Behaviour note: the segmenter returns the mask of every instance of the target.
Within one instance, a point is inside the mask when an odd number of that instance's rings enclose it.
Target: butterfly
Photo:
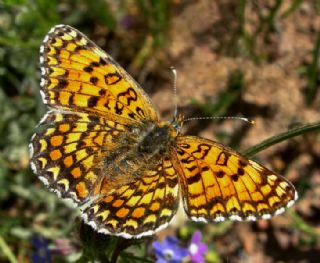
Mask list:
[[[137,238],[150,235],[166,227],[175,215],[181,199],[186,214],[191,220],[206,222],[230,220],[247,220],[268,219],[283,212],[286,207],[290,207],[298,197],[294,187],[287,179],[252,160],[217,142],[194,136],[182,135],[180,130],[184,119],[178,116],[171,121],[160,121],[157,113],[146,93],[122,67],[84,35],[68,25],[57,25],[48,32],[40,48],[41,88],[40,93],[43,101],[50,109],[41,120],[37,131],[33,136],[29,145],[31,159],[30,164],[33,171],[46,186],[62,198],[72,200],[74,204],[80,207],[83,220],[98,232],[130,238]]]

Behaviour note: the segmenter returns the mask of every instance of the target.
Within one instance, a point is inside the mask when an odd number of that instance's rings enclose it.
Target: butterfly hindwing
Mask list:
[[[177,142],[176,155],[180,172],[184,204],[186,212],[191,219],[202,221],[223,221],[224,219],[241,220],[255,220],[261,218],[269,218],[273,215],[283,212],[285,207],[292,205],[296,197],[296,192],[292,184],[285,178],[271,171],[257,163],[242,156],[231,149],[209,140],[203,139],[199,137],[185,136],[177,137]]]
[[[52,191],[56,192],[64,198],[70,198],[76,203],[86,200],[90,195],[101,174],[101,155],[108,153],[118,146],[113,141],[127,131],[127,127],[105,119],[100,117],[94,116],[84,113],[63,113],[53,110],[47,113],[40,123],[39,131],[33,136],[30,144],[31,166],[33,170],[39,177]]]
[[[179,202],[179,191],[178,176],[169,158],[161,157],[154,161],[157,162],[149,169],[144,171],[144,175],[138,179],[132,181],[117,188],[112,187],[111,192],[108,179],[102,184],[99,190],[101,197],[82,213],[86,222],[99,232],[116,235],[128,238],[133,237],[139,237],[152,234],[168,225],[175,214],[177,210]],[[135,173],[131,176],[135,177]]]

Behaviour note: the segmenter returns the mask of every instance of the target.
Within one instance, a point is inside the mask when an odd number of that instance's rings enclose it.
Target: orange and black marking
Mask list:
[[[183,190],[185,208],[189,216],[205,221],[217,220],[218,221],[232,217],[239,220],[253,220],[273,215],[284,205],[295,199],[295,190],[291,183],[281,176],[276,174],[256,163],[223,146],[201,138],[195,137],[182,137],[178,139],[178,146],[177,155],[184,173]]]
[[[104,228],[106,233],[113,233],[115,225],[118,230],[129,235],[134,236],[138,235],[142,232],[147,232],[151,230],[167,224],[173,217],[178,207],[179,195],[178,176],[169,160],[159,159],[158,164],[154,169],[150,171],[152,175],[147,175],[142,179],[135,179],[131,182],[117,189],[105,197],[98,200],[89,208],[84,212],[87,221],[95,225],[96,228]]]
[[[98,232],[130,238],[150,235],[166,226],[175,215],[181,198],[187,215],[194,221],[248,220],[267,219],[284,211],[284,208],[292,205],[297,197],[294,187],[288,180],[255,162],[244,157],[229,148],[209,140],[179,134],[183,119],[179,117],[171,122],[159,122],[157,114],[149,98],[142,89],[113,59],[77,30],[65,25],[60,25],[51,29],[45,38],[40,50],[41,78],[41,94],[43,101],[51,109],[40,122],[37,133],[32,137],[30,145],[31,168],[49,188],[63,198],[71,199],[76,205],[87,204],[82,212],[82,218]]]
[[[41,84],[44,103],[54,108],[72,109],[78,112],[90,112],[102,116],[111,114],[129,118],[134,120],[147,118],[156,120],[157,116],[151,105],[150,101],[142,99],[146,97],[142,89],[137,88],[137,83],[130,77],[128,77],[124,70],[108,55],[102,51],[88,39],[78,31],[69,27],[55,27],[46,37],[45,42],[40,51],[40,60],[42,72],[42,80]]]
[[[74,201],[79,202],[84,201],[88,196],[100,173],[98,164],[99,160],[98,156],[107,150],[111,151],[116,146],[113,142],[117,136],[126,131],[126,128],[120,124],[83,113],[75,113],[63,114],[56,111],[49,111],[41,123],[42,129],[33,138],[33,142],[32,147],[34,152],[33,157],[33,163],[36,171],[46,171],[42,176],[48,181],[48,184],[56,188],[64,198],[72,198],[75,192],[79,197]],[[108,145],[108,150],[104,145]]]

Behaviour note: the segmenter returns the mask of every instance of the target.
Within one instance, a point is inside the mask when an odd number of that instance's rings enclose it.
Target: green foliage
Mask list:
[[[271,43],[271,34],[280,30],[277,25],[280,18],[285,18],[292,14],[297,8],[299,8],[303,1],[299,0],[293,1],[291,5],[283,12],[280,11],[285,4],[283,0],[279,0],[273,1],[268,10],[268,13],[261,12],[261,8],[258,3],[253,2],[245,0],[240,0],[237,9],[237,18],[239,22],[239,29],[235,37],[235,41],[238,40],[238,45],[234,51],[237,55],[241,55],[250,57],[256,62],[262,62],[270,59],[268,54],[268,50],[267,46]],[[258,18],[255,28],[250,32],[246,29],[246,23],[247,19],[245,11],[248,5],[251,5],[254,9]],[[263,48],[259,48],[257,41],[260,38],[264,39],[262,44]]]
[[[51,27],[57,24],[69,24],[88,34],[112,41],[116,39],[121,45],[126,46],[132,30],[122,25],[124,18],[133,17],[138,26],[134,34],[134,51],[133,68],[139,69],[144,65],[147,59],[154,55],[155,51],[167,44],[167,32],[170,27],[170,13],[171,1],[142,0],[136,1],[112,1],[98,0],[94,1],[50,0],[6,0],[0,3],[0,177],[0,261],[21,262],[29,260],[32,248],[30,240],[34,234],[47,238],[53,247],[58,239],[72,240],[73,253],[68,256],[57,256],[57,262],[115,262],[119,259],[123,262],[150,262],[149,239],[126,241],[120,238],[97,234],[89,227],[81,224],[77,212],[71,209],[54,194],[46,190],[32,173],[29,167],[28,144],[38,122],[46,110],[39,96],[39,48],[44,36]],[[277,28],[276,24],[279,18],[287,18],[297,10],[303,1],[295,0],[284,12],[280,13],[283,1],[274,1],[266,14],[258,14],[259,19],[254,32],[249,32],[245,26],[247,20],[245,9],[252,1],[240,0],[237,6],[236,15],[239,26],[233,37],[235,45],[232,54],[251,58],[255,62],[268,61],[268,54],[257,47],[257,38],[262,36],[264,46],[268,45],[269,37]],[[225,116],[241,97],[245,85],[243,71],[235,70],[229,76],[229,80],[224,90],[204,103],[193,101],[204,116]],[[320,37],[318,32],[312,56],[312,63],[303,69],[308,82],[306,100],[308,105],[313,103],[318,86]],[[244,154],[251,156],[264,149],[292,137],[319,130],[319,122],[296,128],[273,137],[245,151]],[[232,222],[225,222],[210,228],[205,240],[211,246],[207,258],[210,262],[222,262],[214,245],[210,244],[213,238],[229,231]],[[307,237],[303,242],[314,242],[319,236],[319,232],[313,232],[314,228],[305,223],[299,215],[292,213],[293,228],[305,233]],[[199,228],[199,224],[191,224],[180,229],[179,233],[182,239],[186,241],[194,230]],[[309,185],[300,186],[305,190]]]
[[[304,0],[295,0],[293,1],[292,2],[292,3],[283,14],[282,17],[284,18],[288,17],[293,13],[299,8],[303,1]]]
[[[317,37],[315,43],[314,49],[312,53],[312,63],[308,66],[307,66],[305,74],[307,75],[307,81],[308,79],[306,90],[306,104],[310,106],[315,99],[317,94],[317,90],[319,90],[319,82],[320,62],[320,32],[318,32]]]
[[[0,202],[1,206],[0,229],[0,262],[6,258],[13,262],[17,262],[16,256],[23,258],[30,256],[30,238],[36,233],[53,241],[58,238],[70,238],[74,228],[78,226],[72,218],[76,218],[77,214],[68,208],[54,194],[50,194],[45,188],[41,187],[37,179],[31,172],[29,167],[28,144],[38,122],[46,110],[39,96],[39,70],[38,66],[39,48],[45,35],[51,27],[57,24],[70,24],[85,32],[91,32],[97,26],[115,34],[121,25],[121,19],[131,12],[129,4],[120,6],[117,13],[112,12],[110,4],[103,0],[92,1],[24,0],[8,0],[0,4],[0,110],[1,114],[0,123]],[[168,5],[167,1],[156,1],[147,6],[145,2],[139,3],[138,7],[144,18],[145,27],[153,37],[155,45],[162,45],[164,40],[163,28],[167,22],[166,12]],[[112,253],[114,246],[109,247],[104,235],[95,241],[91,247],[84,237],[82,243],[83,250],[81,255],[69,258],[70,262],[80,258],[83,262],[92,261],[96,258],[107,259]],[[100,255],[96,246],[98,240],[102,240]],[[142,59],[147,59],[153,47]]]
[[[148,28],[148,31],[152,36],[154,40],[154,45],[157,46],[161,46],[164,44],[165,38],[165,31],[168,25],[168,11],[169,5],[168,1],[155,1],[157,0],[147,1],[139,0],[138,3],[140,9]]]

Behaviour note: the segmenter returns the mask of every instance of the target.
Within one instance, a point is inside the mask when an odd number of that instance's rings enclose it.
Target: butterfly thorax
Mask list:
[[[149,129],[147,129],[146,133],[142,133],[139,139],[138,144],[138,152],[144,155],[162,154],[167,151],[169,146],[174,142],[174,139],[177,135],[176,131],[172,125],[168,122],[164,121],[157,124],[152,123],[150,126],[148,124]]]
[[[103,180],[108,180],[110,187],[110,189],[114,187],[113,185],[121,186],[137,179],[146,174],[146,171],[156,171],[159,160],[170,151],[170,147],[174,147],[177,132],[170,122],[165,122],[167,121],[157,123],[149,121],[142,124],[144,125],[137,125],[129,128],[130,132],[126,133],[125,135],[118,138],[119,142],[117,144],[121,146],[108,152],[102,162],[101,168],[104,170],[105,178],[100,178]]]

